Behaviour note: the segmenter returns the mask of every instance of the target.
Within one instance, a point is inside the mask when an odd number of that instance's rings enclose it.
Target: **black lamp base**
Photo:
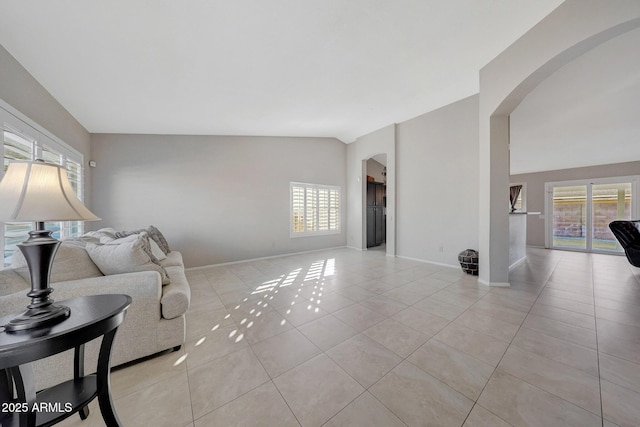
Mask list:
[[[12,332],[32,329],[60,322],[69,317],[70,311],[69,307],[55,305],[48,295],[54,290],[49,287],[49,278],[55,254],[61,242],[53,238],[50,230],[45,230],[43,222],[37,222],[35,230],[29,232],[29,239],[18,246],[24,255],[29,269],[31,281],[31,291],[26,295],[31,298],[31,302],[23,313],[11,320],[8,324],[4,325],[5,331]]]
[[[51,304],[43,309],[28,309],[18,316],[14,318],[8,323],[4,325],[5,331],[10,332],[26,330],[45,326],[59,322],[70,316],[70,310],[68,307]]]

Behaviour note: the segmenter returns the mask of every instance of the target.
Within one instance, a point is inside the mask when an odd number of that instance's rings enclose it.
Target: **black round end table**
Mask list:
[[[114,408],[110,391],[110,364],[111,348],[118,327],[122,322],[132,299],[126,295],[96,295],[76,298],[59,302],[72,310],[70,316],[62,322],[53,325],[16,332],[7,332],[0,326],[0,405],[0,425],[25,427],[53,425],[78,412],[83,420],[89,415],[88,404],[97,397],[103,418],[107,426],[121,426]],[[31,362],[68,350],[74,348],[74,375],[73,379],[36,393],[34,376]],[[99,352],[96,374],[84,375],[84,344],[103,335]],[[15,315],[0,317],[0,325],[8,323]]]

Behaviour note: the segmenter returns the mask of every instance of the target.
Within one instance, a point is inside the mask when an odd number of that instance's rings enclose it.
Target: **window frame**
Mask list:
[[[290,204],[290,210],[289,229],[291,238],[315,236],[322,236],[340,234],[342,226],[342,192],[340,186],[297,182],[290,182],[289,200]],[[304,188],[305,193],[303,197],[304,205],[303,209],[304,215],[302,222],[304,229],[303,231],[294,231],[294,219],[295,215],[294,202],[294,188]],[[326,214],[327,229],[323,230],[319,229],[323,220],[321,217],[320,200],[320,190],[327,190],[330,192],[337,192],[337,208],[331,204],[332,197],[329,193]],[[307,203],[308,198],[307,191],[313,191],[315,200],[316,210],[314,223],[316,228],[312,230],[307,229],[308,222],[307,215],[308,210]],[[338,209],[332,215],[332,209]],[[338,224],[332,224],[331,218]]]
[[[80,200],[84,200],[84,184],[85,174],[83,154],[69,145],[5,102],[0,99],[0,135],[3,139],[0,143],[0,150],[3,154],[3,166],[0,170],[0,180],[4,175],[4,151],[5,131],[9,131],[26,140],[31,144],[30,153],[31,161],[44,157],[45,151],[51,157],[58,157],[57,163],[68,169],[69,164],[73,164],[78,178],[71,183],[77,188],[77,195]],[[84,225],[83,221],[46,223],[47,228],[54,227],[54,232],[62,238],[84,233]],[[0,264],[0,269],[6,268],[5,260],[6,228],[7,224],[0,222],[0,251],[3,255]],[[31,230],[34,224],[15,222],[11,225],[23,225],[25,229],[27,224]],[[74,178],[70,174],[70,181]]]

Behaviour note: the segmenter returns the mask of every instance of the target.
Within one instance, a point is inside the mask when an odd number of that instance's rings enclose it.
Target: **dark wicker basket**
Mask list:
[[[462,270],[466,273],[472,275],[478,275],[478,251],[471,249],[466,249],[459,254],[458,257]]]

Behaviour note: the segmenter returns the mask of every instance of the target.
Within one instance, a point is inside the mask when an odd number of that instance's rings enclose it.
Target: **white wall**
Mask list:
[[[340,186],[343,190],[343,205],[345,201],[346,146],[334,138],[302,138],[132,135],[92,134],[92,153],[98,167],[94,169],[94,212],[104,219],[92,227],[112,226],[117,229],[135,229],[154,224],[165,234],[171,246],[182,252],[188,267],[207,265],[346,245],[344,226],[339,235],[297,238],[289,238],[289,181],[296,181]],[[342,225],[346,221],[343,210]]]
[[[397,125],[397,149],[396,166],[397,188],[397,255],[450,265],[458,267],[457,254],[464,249],[478,249],[478,179],[478,95],[457,102]]]
[[[640,28],[614,38],[594,48],[566,65],[550,76],[526,96],[510,116],[510,169],[512,174],[528,173],[624,162],[640,159],[640,55]]]
[[[0,98],[8,104],[83,154],[85,158],[85,203],[91,207],[91,174],[87,164],[90,156],[90,134],[63,106],[0,45]]]

